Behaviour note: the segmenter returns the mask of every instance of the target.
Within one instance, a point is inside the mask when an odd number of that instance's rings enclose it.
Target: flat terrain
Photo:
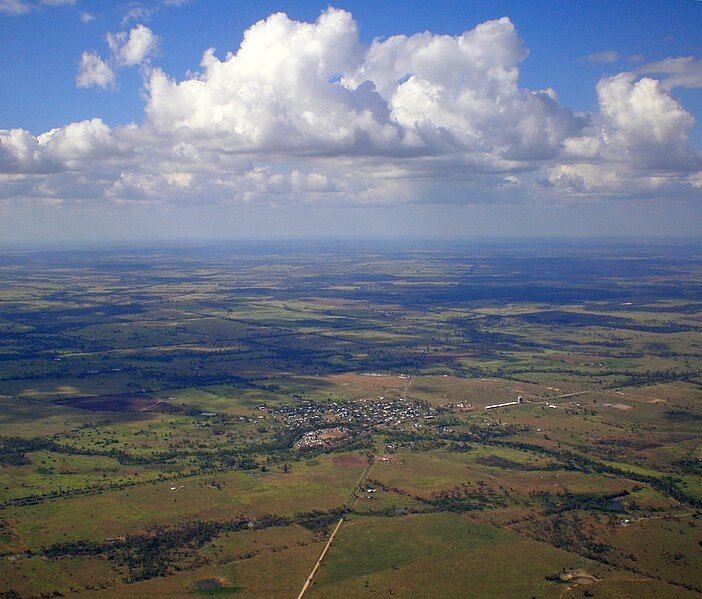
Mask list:
[[[410,247],[312,246],[291,243],[267,247],[255,245],[66,251],[6,250],[0,256],[0,597],[40,597],[54,595],[125,597],[228,595],[236,597],[297,597],[337,524],[344,518],[304,597],[695,597],[702,593],[702,251],[696,246],[495,245]]]

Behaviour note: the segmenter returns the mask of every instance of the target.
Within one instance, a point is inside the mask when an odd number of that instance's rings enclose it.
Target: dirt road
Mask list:
[[[297,598],[297,599],[301,599],[311,584],[314,577],[319,569],[324,558],[338,532],[345,518],[341,517],[329,538],[313,569],[307,578]]]
[[[297,598],[302,599],[304,595],[310,586],[320,567],[325,556],[330,548],[344,521],[344,517],[342,516],[334,529],[313,568],[306,580]],[[345,507],[347,512],[351,510],[356,499],[357,494],[367,478],[374,461],[374,456],[370,456],[368,465],[364,471],[359,481],[355,487]]]

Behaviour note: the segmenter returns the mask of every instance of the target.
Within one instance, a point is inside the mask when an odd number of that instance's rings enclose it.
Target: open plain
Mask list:
[[[700,247],[565,244],[379,245],[288,244],[59,251],[13,250],[0,257],[0,597],[82,596],[119,597],[230,595],[237,597],[297,597],[334,530],[335,536],[304,594],[308,597],[696,597],[702,592],[702,258]]]

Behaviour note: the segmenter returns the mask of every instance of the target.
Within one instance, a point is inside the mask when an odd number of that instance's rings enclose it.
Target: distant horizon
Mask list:
[[[649,247],[698,246],[702,252],[702,239],[694,237],[620,237],[609,236],[573,238],[569,237],[453,237],[399,237],[357,236],[336,238],[332,237],[210,238],[115,239],[85,240],[10,241],[0,240],[0,248],[7,251],[18,250],[36,251],[59,249],[70,251],[122,249],[127,250],[190,249],[251,247],[258,248],[285,246],[309,247],[317,245],[324,249],[359,247],[363,244],[371,244],[368,249],[390,246],[403,249],[413,246],[446,249],[450,246],[454,249],[467,249],[471,246],[518,246],[575,248],[579,247],[596,248],[600,246],[617,247]]]

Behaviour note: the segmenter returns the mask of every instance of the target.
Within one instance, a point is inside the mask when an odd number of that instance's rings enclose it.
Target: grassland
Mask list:
[[[694,597],[702,593],[702,259],[697,247],[499,246],[423,248],[225,247],[91,250],[54,253],[18,250],[0,256],[0,597],[64,595],[118,597],[230,595],[237,597],[296,597],[339,518],[345,518],[308,593],[310,597]],[[492,410],[486,406],[518,400],[523,402]]]

